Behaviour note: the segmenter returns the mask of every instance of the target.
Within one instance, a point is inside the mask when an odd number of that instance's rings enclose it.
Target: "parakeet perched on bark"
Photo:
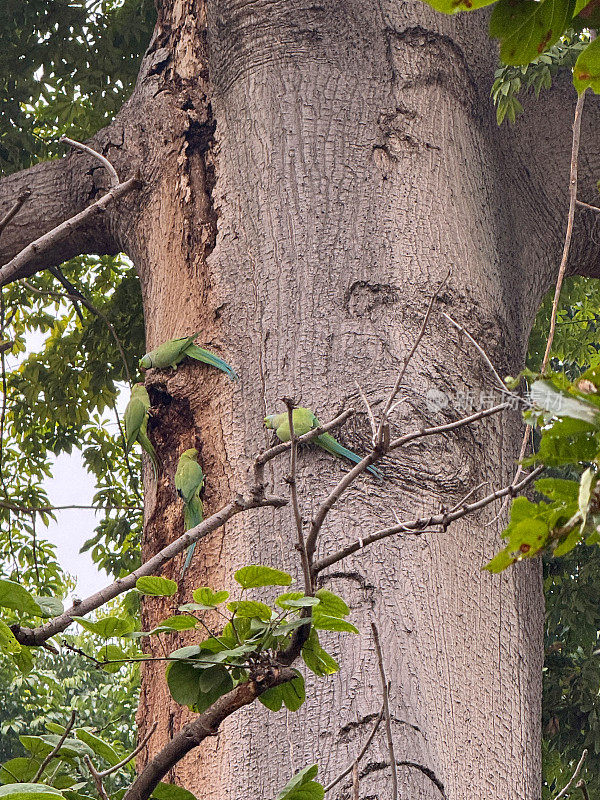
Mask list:
[[[178,495],[184,500],[184,526],[186,531],[198,525],[203,519],[203,507],[199,495],[204,485],[204,473],[197,460],[197,449],[188,449],[181,454],[175,475],[175,485]],[[181,575],[183,576],[192,558],[196,543],[194,542],[189,548]]]
[[[362,460],[358,455],[341,445],[333,436],[326,432],[316,437],[313,441],[332,455],[344,457],[356,464]],[[300,436],[321,425],[320,421],[310,409],[299,407],[293,410],[293,422],[295,435]],[[277,436],[281,441],[286,442],[291,439],[288,412],[278,414],[273,414],[265,417],[264,424],[269,429],[274,429]],[[373,466],[369,466],[366,470],[381,480],[382,474]]]
[[[130,399],[125,410],[124,418],[126,443],[124,451],[128,453],[136,440],[149,456],[152,464],[155,479],[158,478],[159,462],[154,448],[147,435],[147,424],[149,416],[150,402],[149,396],[144,384],[138,383],[132,387]]]
[[[188,337],[179,338],[168,341],[149,353],[143,356],[139,363],[140,369],[144,370],[152,368],[163,369],[169,367],[176,369],[178,364],[187,356],[212,366],[226,373],[231,380],[237,380],[238,376],[232,368],[223,360],[209,351],[199,347],[193,343],[198,334],[198,332]]]

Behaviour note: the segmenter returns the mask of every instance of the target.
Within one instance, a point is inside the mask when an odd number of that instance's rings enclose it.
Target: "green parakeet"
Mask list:
[[[175,475],[175,485],[178,495],[184,500],[184,525],[186,531],[198,525],[203,519],[203,507],[199,495],[204,485],[204,473],[197,460],[197,449],[188,449],[181,454]],[[181,575],[183,576],[192,559],[196,543],[194,542],[189,548]]]
[[[148,392],[143,384],[137,382],[132,389],[130,399],[125,410],[124,418],[126,443],[125,450],[127,454],[136,440],[149,456],[152,464],[155,479],[158,478],[159,462],[154,448],[147,435],[147,424],[149,416],[150,402]]]
[[[314,442],[332,455],[344,457],[356,464],[362,460],[358,455],[343,446],[330,433],[323,433],[315,438]],[[310,409],[299,407],[293,410],[293,422],[295,435],[301,436],[322,424]],[[267,428],[274,429],[277,436],[281,441],[286,442],[290,440],[290,432],[288,412],[278,414],[273,414],[265,417],[264,423]],[[373,466],[369,466],[366,470],[381,480],[382,474]]]
[[[174,339],[164,343],[154,350],[142,357],[139,363],[140,369],[145,370],[151,368],[163,369],[169,367],[176,369],[178,364],[187,356],[212,366],[226,373],[231,380],[237,380],[238,376],[232,368],[222,359],[205,349],[198,347],[193,343],[198,334],[198,332],[188,337]]]

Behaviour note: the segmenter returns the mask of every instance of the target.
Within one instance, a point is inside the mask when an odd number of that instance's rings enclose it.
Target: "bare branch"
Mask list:
[[[566,795],[571,787],[578,776],[580,772],[584,762],[588,754],[588,750],[584,748],[584,750],[572,776],[568,782],[562,790],[555,796],[554,800],[558,800]]]
[[[391,441],[388,450],[392,450],[405,445],[417,439],[442,433],[455,430],[476,421],[493,415],[501,412],[510,407],[510,403],[506,402],[475,413],[467,417],[462,418],[454,422],[415,431]]]
[[[32,192],[28,189],[24,189],[19,194],[14,204],[11,208],[0,221],[0,235],[15,216],[30,196]]]
[[[366,753],[372,742],[379,727],[384,715],[384,708],[382,707],[376,719],[373,727],[363,747],[354,760],[349,766],[324,788],[325,794],[333,788],[358,765]]]
[[[360,795],[359,774],[358,768],[358,764],[359,763],[355,762],[352,767],[352,776],[353,796],[353,800],[359,800]]]
[[[383,446],[384,428],[387,422],[387,418],[408,367],[425,333],[433,308],[436,299],[449,279],[452,271],[448,268],[448,272],[430,299],[426,312],[419,331],[412,346],[410,351],[404,359],[401,369],[383,410],[377,433],[375,448]]]
[[[54,511],[76,509],[100,511],[111,510],[143,511],[142,506],[113,505],[107,506],[79,505],[65,505],[55,506],[51,505],[39,506],[24,506],[6,501],[0,500],[0,508],[5,508],[16,512],[29,513],[48,513]]]
[[[288,667],[272,668],[263,675],[239,685],[221,697],[210,707],[181,729],[143,769],[125,793],[123,800],[147,800],[163,777],[190,751],[202,743],[207,737],[216,735],[221,723],[237,710],[252,703],[265,691],[297,677],[295,670]]]
[[[372,433],[372,446],[375,447],[376,443],[377,428],[372,409],[364,392],[362,388],[359,383],[355,380],[355,384],[359,392],[361,398],[365,406],[371,427]]]
[[[418,535],[428,532],[431,527],[441,526],[445,528],[451,523],[473,512],[481,509],[501,498],[507,496],[513,496],[523,489],[542,473],[545,467],[540,465],[528,475],[518,484],[513,484],[496,491],[473,503],[461,506],[453,511],[447,511],[428,517],[419,518],[384,529],[357,541],[332,554],[321,559],[313,565],[313,575],[320,573],[324,569],[371,544],[396,534],[403,533]]]
[[[74,725],[76,717],[76,713],[73,709],[71,713],[70,719],[66,726],[64,731],[56,745],[44,759],[32,780],[34,784],[38,782],[48,764],[56,757]]]
[[[576,200],[576,205],[589,210],[592,210],[596,212],[600,212],[600,207],[595,206],[584,202],[579,200]]]
[[[100,607],[118,595],[135,587],[137,579],[143,576],[159,574],[165,564],[194,543],[220,527],[234,516],[243,511],[261,507],[281,507],[287,504],[287,499],[283,498],[256,494],[247,499],[240,495],[195,527],[187,531],[160,551],[137,569],[76,604],[62,614],[39,627],[34,629],[13,625],[11,630],[21,644],[32,646],[39,645],[58,633],[64,631],[72,622],[72,616],[82,616]]]
[[[124,766],[130,761],[145,747],[157,728],[158,722],[154,721],[146,734],[138,746],[127,756],[122,760],[113,766],[103,771],[97,773],[100,778],[105,777],[117,771]]]
[[[456,321],[448,314],[442,311],[442,315],[456,327],[459,331],[465,335],[478,351],[483,358],[493,374],[502,391],[508,394],[512,394],[508,390],[504,382],[498,373],[489,357],[483,348],[467,330],[466,328]]]
[[[6,264],[0,268],[0,287],[17,278],[33,258],[39,259],[41,255],[55,247],[59,243],[70,237],[76,229],[89,219],[94,214],[103,210],[113,202],[124,196],[129,192],[140,187],[141,183],[139,177],[134,176],[110,190],[98,200],[79,213],[63,222],[28,245]]]
[[[389,706],[389,686],[386,677],[378,630],[375,623],[371,621],[371,625],[377,657],[382,686],[383,700],[383,708],[386,727],[386,735],[391,768],[392,772],[392,800],[397,800],[398,796],[398,781],[396,763],[391,725],[391,720]]]
[[[545,373],[548,363],[554,337],[559,300],[570,250],[577,198],[578,178],[578,157],[580,140],[581,120],[586,91],[584,90],[578,97],[574,115],[572,147],[570,170],[569,191],[570,198],[563,252],[558,273],[550,321],[550,329],[545,352],[542,363],[541,372]]]
[[[101,800],[109,800],[108,795],[103,785],[101,777],[99,773],[95,768],[89,756],[85,754],[84,760],[92,776],[97,791],[100,796]]]
[[[111,188],[116,187],[120,182],[119,177],[114,167],[106,157],[84,144],[63,135],[58,141],[68,144],[74,148],[86,153],[97,159],[108,170],[111,180]]]

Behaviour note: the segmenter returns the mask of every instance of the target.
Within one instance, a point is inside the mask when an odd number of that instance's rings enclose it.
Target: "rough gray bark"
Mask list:
[[[204,343],[223,354],[242,375],[238,386],[195,364],[148,377],[156,413],[150,430],[166,470],[157,487],[147,486],[145,554],[149,555],[181,532],[181,513],[172,488],[178,453],[197,445],[208,477],[206,500],[209,512],[231,496],[245,477],[252,457],[267,440],[261,417],[283,409],[278,398],[290,394],[324,418],[361,402],[354,382],[359,380],[376,412],[416,334],[428,300],[450,266],[453,274],[438,304],[469,327],[503,374],[520,369],[533,315],[554,274],[564,228],[571,97],[562,86],[545,100],[564,115],[557,131],[543,135],[548,106],[509,132],[497,130],[487,96],[495,61],[482,14],[450,19],[433,14],[426,6],[383,2],[242,2],[165,0],[134,96],[96,142],[122,172],[140,166],[145,186],[119,209],[108,211],[98,229],[97,251],[125,250],[136,262],[143,288],[149,345],[199,329]],[[377,619],[392,690],[393,726],[402,799],[537,798],[540,794],[540,701],[543,607],[538,562],[521,565],[498,578],[479,571],[498,546],[501,524],[492,509],[441,534],[399,537],[348,559],[322,581],[349,600],[362,637],[322,637],[343,665],[340,675],[313,683],[304,709],[288,717],[251,706],[227,722],[219,735],[188,756],[171,775],[206,800],[271,797],[295,769],[318,760],[324,780],[334,777],[358,751],[380,704],[375,657],[368,622]],[[322,535],[320,554],[393,521],[392,510],[409,517],[450,506],[483,479],[496,487],[511,478],[521,433],[516,415],[408,448],[385,462],[385,484],[364,479],[332,513]],[[410,369],[395,418],[398,431],[457,417],[457,393],[479,393],[488,376],[476,353],[437,314]],[[247,520],[234,519],[202,544],[184,587],[230,585],[233,570],[244,563],[266,562],[302,574],[294,550],[292,512],[263,510]],[[139,718],[142,728],[158,717],[163,742],[191,716],[169,702],[161,669],[146,668]],[[346,467],[312,448],[300,454],[300,481],[305,518]],[[361,767],[361,798],[389,796],[389,768],[382,730]],[[78,155],[52,166],[44,165],[0,184],[0,216],[24,184],[57,180],[62,185]],[[81,169],[59,205],[35,223],[40,233],[84,203]],[[364,453],[370,435],[364,413],[342,431],[343,442]],[[588,273],[599,270],[598,251],[581,227],[578,240]],[[426,392],[433,387],[448,394],[450,407],[439,413],[427,408]],[[600,166],[590,147],[583,154],[582,174]],[[350,778],[334,789],[333,798],[348,798]],[[24,232],[15,230],[6,255],[15,253]],[[282,463],[270,473],[278,488],[287,469]],[[147,624],[158,616],[154,607],[144,612]],[[87,233],[77,252],[93,246]]]

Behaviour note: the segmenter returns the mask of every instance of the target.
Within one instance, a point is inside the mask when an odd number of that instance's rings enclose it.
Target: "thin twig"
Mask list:
[[[478,351],[492,372],[496,380],[503,392],[510,394],[505,383],[500,376],[494,366],[491,360],[483,348],[468,331],[466,328],[456,321],[448,314],[442,311],[442,315],[456,327],[460,332],[464,334]]]
[[[64,731],[56,745],[46,757],[45,757],[32,780],[34,784],[38,782],[48,764],[56,757],[74,725],[76,717],[76,713],[73,709],[71,713],[70,719],[66,726]]]
[[[528,485],[543,472],[545,466],[539,466],[516,485],[512,484],[494,492],[475,502],[463,506],[453,511],[445,511],[429,517],[422,517],[378,531],[343,548],[317,561],[313,566],[313,575],[318,574],[326,568],[373,543],[400,533],[405,533],[419,536],[429,531],[431,527],[441,526],[445,528],[451,523],[475,511],[480,510],[500,498],[516,494]]]
[[[510,407],[511,403],[505,402],[462,418],[454,422],[415,431],[391,441],[389,447],[389,451],[405,445],[417,439],[442,433],[455,430],[459,428],[503,411]]]
[[[550,320],[550,328],[546,348],[541,367],[542,374],[546,372],[554,337],[556,321],[560,296],[570,250],[577,198],[578,178],[578,157],[580,140],[581,120],[586,91],[584,90],[578,97],[574,115],[569,187],[569,206],[566,231],[562,256],[558,273]]]
[[[355,383],[361,398],[365,406],[371,427],[372,433],[372,446],[375,446],[376,442],[377,428],[373,412],[366,396],[362,388],[356,380]]]
[[[84,144],[63,135],[59,140],[60,142],[68,144],[72,147],[88,154],[99,160],[102,165],[107,169],[111,178],[111,188],[117,186],[120,182],[119,176],[114,167],[106,157]]]
[[[595,206],[584,202],[579,200],[576,200],[576,205],[596,212],[600,212],[600,207]]]
[[[398,781],[391,723],[391,719],[389,705],[389,686],[386,677],[378,630],[375,623],[371,621],[371,626],[378,662],[382,686],[383,700],[383,707],[389,756],[392,773],[392,791],[391,800],[397,800],[398,796]]]
[[[404,360],[398,376],[386,403],[381,416],[376,439],[376,447],[382,447],[384,436],[384,429],[387,423],[387,418],[408,367],[425,333],[433,308],[436,299],[449,279],[452,271],[448,268],[448,272],[434,293],[431,298],[419,331],[411,348]]]
[[[336,778],[324,787],[324,792],[326,793],[336,786],[342,779],[352,771],[354,767],[358,765],[366,753],[372,742],[383,718],[384,714],[384,708],[382,707],[376,719],[373,727],[364,745],[359,753],[353,761]]]
[[[99,777],[103,778],[117,771],[124,766],[136,756],[145,746],[157,728],[158,722],[154,721],[139,745],[127,756],[124,759],[113,766],[103,771],[98,772]]]
[[[102,780],[99,773],[95,768],[89,756],[85,754],[84,760],[92,776],[97,791],[100,796],[101,800],[109,800],[108,795],[103,785]]]
[[[107,510],[118,510],[141,511],[144,509],[139,506],[117,505],[102,506],[84,505],[66,505],[54,506],[50,505],[40,506],[24,506],[6,501],[0,500],[0,508],[6,508],[13,511],[25,513],[48,513],[54,511],[77,509],[100,511]]]
[[[581,757],[570,779],[563,789],[555,796],[554,800],[559,800],[560,798],[565,796],[577,778],[580,772],[584,762],[588,754],[588,750],[584,749],[582,753]]]
[[[297,529],[298,543],[304,577],[305,591],[308,596],[313,595],[313,585],[311,573],[310,564],[305,542],[303,521],[298,499],[297,482],[297,460],[298,438],[294,430],[293,417],[293,412],[295,404],[291,398],[284,398],[284,402],[287,408],[288,420],[290,432],[290,475],[288,479],[291,496],[293,513]]]
[[[23,189],[19,194],[13,206],[0,221],[0,235],[22,207],[25,202],[31,195],[31,190],[27,189]]]
[[[79,213],[63,222],[28,245],[3,266],[0,269],[0,286],[5,285],[18,277],[28,266],[30,261],[35,258],[39,261],[44,254],[71,236],[75,230],[90,218],[93,214],[103,210],[113,202],[119,199],[134,189],[139,188],[141,184],[139,177],[135,176],[111,189],[99,199]]]

